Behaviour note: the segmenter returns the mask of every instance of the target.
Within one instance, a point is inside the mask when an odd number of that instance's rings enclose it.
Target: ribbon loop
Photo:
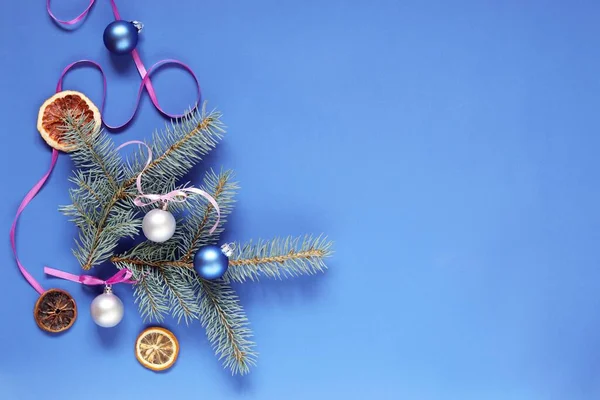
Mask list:
[[[59,19],[52,13],[50,4],[50,0],[46,1],[47,10],[51,18],[56,22],[63,25],[71,26],[76,24],[85,18],[91,9],[95,2],[95,0],[91,0],[85,10],[78,15],[74,18],[70,20],[63,20]],[[113,1],[115,0],[111,0],[111,2]]]
[[[201,101],[201,88],[197,77],[191,68],[182,62],[174,59],[166,59],[158,61],[147,70],[142,61],[138,51],[135,49],[130,53],[142,80],[137,92],[134,108],[130,116],[124,123],[117,125],[111,125],[107,123],[104,114],[104,109],[106,98],[107,86],[106,76],[101,66],[96,62],[85,59],[76,61],[68,65],[62,72],[57,85],[57,92],[62,90],[62,83],[65,76],[73,67],[83,64],[88,64],[94,66],[100,71],[103,81],[103,91],[101,104],[101,112],[104,125],[111,130],[118,130],[128,125],[133,119],[139,108],[143,91],[145,87],[151,100],[151,102],[160,113],[169,118],[180,118],[186,115],[186,113],[177,114],[168,112],[160,106],[157,95],[151,82],[150,77],[157,69],[167,65],[176,65],[182,68],[192,76],[196,87],[196,98],[193,104],[192,110],[198,107]],[[52,12],[50,6],[50,0],[47,0],[47,10],[52,19],[60,24],[67,25],[72,25],[82,20],[89,12],[95,0],[91,0],[87,8],[77,18],[67,21],[58,19]],[[114,16],[116,20],[120,20],[121,18],[114,0],[110,0]]]
[[[187,113],[176,114],[165,111],[159,104],[157,96],[152,86],[148,86],[150,83],[150,76],[160,67],[171,64],[180,66],[185,70],[191,74],[196,86],[196,99],[191,110],[196,109],[201,100],[201,91],[198,79],[191,68],[185,64],[177,60],[170,59],[162,60],[154,64],[147,72],[144,70],[143,78],[138,89],[134,106],[130,115],[125,122],[117,125],[112,125],[107,122],[104,114],[107,92],[107,82],[106,75],[101,65],[92,60],[83,59],[74,62],[66,66],[63,70],[59,78],[56,89],[58,92],[63,90],[63,81],[67,73],[76,66],[85,65],[90,65],[98,69],[102,77],[103,85],[101,104],[100,108],[104,125],[111,130],[118,130],[128,125],[134,118],[139,108],[141,101],[141,96],[145,87],[153,104],[158,111],[169,118],[183,118]]]
[[[214,207],[217,214],[217,218],[209,233],[213,234],[220,222],[220,208],[216,200],[210,194],[203,190],[193,187],[185,187],[171,191],[165,194],[147,194],[143,192],[142,185],[142,176],[152,161],[152,150],[146,143],[138,140],[133,140],[123,143],[122,145],[118,146],[116,150],[119,150],[127,146],[134,144],[138,144],[145,147],[148,153],[148,157],[142,170],[138,175],[136,179],[136,184],[139,194],[133,201],[135,205],[140,207],[154,204],[159,202],[161,203],[176,202],[181,203],[186,201],[189,196],[188,193],[194,193],[203,197]]]

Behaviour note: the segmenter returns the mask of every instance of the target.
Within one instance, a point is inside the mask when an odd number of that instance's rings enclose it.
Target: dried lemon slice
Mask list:
[[[161,371],[170,368],[175,362],[178,356],[179,350],[179,344],[173,333],[166,329],[159,327],[150,327],[143,331],[137,338],[135,347],[136,357],[143,366],[154,371]]]

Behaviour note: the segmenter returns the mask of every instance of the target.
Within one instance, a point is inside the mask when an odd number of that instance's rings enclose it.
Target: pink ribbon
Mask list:
[[[216,200],[207,192],[197,188],[191,187],[186,187],[174,190],[165,194],[147,194],[142,191],[142,175],[150,164],[152,160],[152,150],[146,143],[137,140],[133,140],[124,143],[115,150],[119,150],[129,145],[136,144],[144,146],[147,150],[148,154],[148,158],[144,167],[138,175],[136,179],[136,184],[139,194],[133,201],[135,205],[140,207],[150,205],[159,202],[163,203],[174,202],[185,202],[188,196],[188,193],[196,193],[207,199],[208,202],[214,207],[217,214],[217,218],[209,233],[213,233],[219,225],[220,219],[220,209]]]
[[[70,26],[75,24],[79,22],[85,18],[93,5],[95,2],[95,0],[90,0],[89,4],[85,10],[79,15],[73,19],[69,20],[61,20],[56,17],[52,12],[50,6],[50,0],[46,0],[47,10],[52,19],[61,24]]]
[[[87,285],[106,285],[108,286],[120,283],[133,284],[138,281],[130,279],[134,274],[128,269],[121,269],[111,277],[105,280],[89,275],[77,275],[47,267],[44,267],[44,273],[48,275],[75,282]]]
[[[142,79],[137,95],[135,106],[131,115],[125,122],[119,125],[109,125],[103,115],[103,121],[106,127],[113,130],[119,129],[124,127],[130,123],[134,117],[139,107],[142,92],[145,87],[153,104],[158,111],[169,118],[180,118],[186,114],[175,114],[167,112],[160,106],[157,96],[150,79],[151,74],[161,67],[167,65],[178,65],[188,72],[192,77],[195,83],[197,94],[193,109],[197,107],[201,100],[201,91],[199,82],[196,75],[190,67],[180,61],[172,59],[167,59],[159,61],[146,70],[138,51],[134,49],[131,54],[137,69]],[[101,111],[104,115],[104,108],[106,97],[107,87],[106,76],[101,66],[97,63],[91,60],[79,60],[68,65],[62,72],[57,87],[57,91],[62,90],[62,82],[66,74],[74,67],[81,64],[89,64],[97,68],[101,73],[103,80],[103,92],[101,106]],[[96,0],[91,0],[87,8],[79,15],[73,19],[69,20],[60,20],[53,14],[50,8],[50,0],[47,0],[47,10],[52,19],[60,24],[67,25],[73,25],[82,20],[87,15]],[[113,13],[116,20],[122,20],[119,13],[114,0],[110,0]]]
[[[46,291],[42,287],[25,268],[19,260],[16,247],[16,229],[18,220],[21,214],[26,207],[28,205],[41,189],[49,177],[57,161],[59,152],[53,148],[50,166],[48,170],[26,195],[23,199],[19,206],[11,227],[9,236],[10,236],[11,247],[19,269],[21,273],[30,285],[40,294],[44,293]]]

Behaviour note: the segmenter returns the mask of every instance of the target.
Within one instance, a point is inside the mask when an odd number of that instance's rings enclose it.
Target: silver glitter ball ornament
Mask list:
[[[123,317],[124,313],[124,307],[122,301],[113,293],[111,287],[107,286],[104,291],[104,293],[97,296],[92,302],[90,307],[92,319],[93,319],[95,323],[101,327],[110,328],[119,324]]]
[[[144,216],[142,223],[142,230],[147,239],[154,242],[161,243],[170,239],[174,234],[176,227],[176,221],[173,215],[168,211],[161,209],[153,209]]]

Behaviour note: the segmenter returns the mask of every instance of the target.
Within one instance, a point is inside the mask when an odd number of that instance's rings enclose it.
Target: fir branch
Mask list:
[[[188,325],[193,319],[197,319],[200,313],[199,294],[193,280],[195,280],[194,271],[184,268],[178,268],[174,267],[170,268],[157,269],[162,276],[170,304],[170,309],[173,316],[180,322],[182,317]]]
[[[139,226],[139,221],[135,219],[135,213],[130,210],[120,207],[105,209],[102,202],[112,198],[123,177],[123,172],[121,160],[115,150],[113,142],[93,123],[85,123],[82,118],[74,118],[66,116],[64,128],[65,140],[73,144],[75,148],[71,155],[75,165],[78,169],[71,180],[80,185],[70,190],[72,205],[60,208],[66,215],[71,216],[73,221],[79,226],[80,230],[73,253],[83,267],[87,269],[109,257],[116,246],[119,239],[127,236],[132,237],[137,233]]]
[[[174,237],[164,243],[143,242],[120,256],[112,256],[120,238],[127,236],[132,237],[139,232],[140,220],[137,216],[141,209],[132,203],[137,194],[136,179],[144,168],[142,184],[145,193],[164,193],[177,187],[177,182],[205,155],[216,146],[224,132],[219,112],[207,112],[204,106],[202,110],[175,121],[161,133],[155,133],[151,147],[154,158],[146,168],[147,155],[144,147],[135,151],[130,163],[124,163],[110,139],[93,125],[67,118],[65,122],[65,138],[77,148],[71,155],[77,169],[70,180],[76,185],[70,190],[71,204],[60,209],[81,229],[73,252],[84,270],[110,259],[119,269],[128,268],[136,281],[134,295],[143,319],[162,320],[168,312],[179,321],[199,319],[205,328],[212,347],[225,366],[235,373],[245,374],[256,362],[257,355],[246,315],[229,283],[259,280],[260,276],[279,279],[325,271],[324,258],[331,256],[331,242],[322,237],[286,238],[234,246],[229,268],[223,279],[212,281],[202,280],[193,269],[193,256],[200,246],[217,243],[234,204],[234,196],[238,188],[231,171],[207,172],[201,188],[212,195],[219,204],[221,219],[215,232],[209,232],[217,217],[215,208],[202,197],[193,194],[182,204],[173,203],[170,211],[187,211],[185,222],[180,222]]]
[[[189,250],[194,246],[203,245],[208,240],[217,240],[217,235],[221,233],[233,206],[233,197],[238,185],[232,181],[233,175],[230,171],[223,171],[218,174],[210,170],[205,176],[204,183],[200,188],[213,196],[220,205],[221,213],[221,219],[218,227],[212,235],[208,233],[216,219],[215,210],[203,197],[192,194],[185,203],[189,213],[186,223],[178,223],[177,231],[173,238],[164,243],[143,242],[121,256],[112,256],[111,261],[121,268],[139,269],[143,271],[147,271],[157,267],[156,261],[160,260],[161,266],[154,282],[161,285],[161,290],[169,300],[168,309],[178,320],[183,318],[187,323],[199,317],[198,300],[199,288],[196,281],[196,275],[190,264],[182,261],[186,254],[194,254]],[[135,295],[140,304],[148,304],[149,300],[142,298],[148,295],[146,291],[138,290]],[[188,244],[183,247],[182,243]]]
[[[157,269],[152,266],[150,260],[158,259],[165,260],[171,258],[176,258],[177,246],[173,240],[160,244],[147,241],[140,244],[130,250],[122,257],[112,257],[111,260],[119,269],[126,268],[132,271],[137,271],[141,277],[150,276],[150,280],[144,279],[135,284],[134,296],[142,314],[147,319],[162,320],[163,314],[170,313],[180,321],[183,317],[188,324],[192,319],[197,319],[199,314],[198,303],[198,294],[194,292],[194,288],[182,279],[182,274],[187,271],[178,271],[174,268]],[[139,258],[131,258],[138,254]]]
[[[136,216],[139,210],[131,203],[137,192],[135,186],[135,179],[145,164],[146,155],[140,149],[131,167],[126,167],[110,139],[92,125],[68,118],[65,122],[65,135],[68,140],[76,145],[76,150],[70,154],[78,170],[72,179],[78,186],[71,190],[72,205],[60,208],[81,228],[74,252],[83,269],[89,269],[101,263],[111,256],[120,238],[134,235],[139,231],[140,221]],[[186,173],[206,154],[214,147],[224,132],[219,112],[207,112],[204,106],[202,110],[175,121],[163,132],[154,134],[155,142],[152,146],[153,152],[156,157],[144,173],[145,191],[162,193],[166,187],[173,187],[175,181]]]
[[[128,267],[133,274],[133,279],[137,281],[134,288],[134,294],[135,302],[138,306],[142,317],[144,321],[151,320],[162,321],[169,310],[168,298],[165,296],[160,275],[157,269],[138,267],[133,267],[128,265]]]
[[[153,141],[150,147],[155,158],[151,162],[145,170],[142,181],[145,191],[152,193],[163,191],[166,186],[180,179],[207,154],[215,147],[225,133],[224,126],[220,119],[222,114],[215,110],[207,112],[205,103],[199,112],[188,113],[183,117],[167,124],[162,132],[153,134]],[[134,187],[135,181],[139,172],[145,165],[148,156],[146,148],[140,148],[135,156],[132,166],[128,170],[128,179],[124,185],[126,189]]]
[[[178,268],[183,268],[192,269],[194,264],[190,262],[172,261],[168,260],[152,261],[145,261],[138,258],[140,257],[136,255],[130,256],[122,255],[120,256],[115,256],[111,257],[110,262],[117,264],[125,264],[134,268],[137,267],[165,268],[173,267]]]
[[[235,200],[234,199],[236,193],[239,188],[237,182],[233,181],[234,176],[232,171],[222,171],[218,174],[211,170],[205,175],[203,184],[201,188],[212,196],[216,200],[219,205],[220,213],[220,219],[218,227],[211,234],[210,230],[215,224],[217,216],[216,211],[213,206],[200,196],[194,196],[189,202],[189,215],[185,222],[175,235],[175,239],[179,244],[181,255],[180,261],[185,262],[189,262],[199,247],[216,243],[224,229],[228,216],[232,212]]]
[[[118,155],[114,150],[114,144],[102,130],[97,126],[95,121],[85,122],[84,116],[77,118],[67,115],[64,122],[62,129],[64,131],[65,141],[71,143],[75,149],[70,155],[76,167],[81,170],[85,170],[91,175],[109,185],[109,189],[116,190],[118,187],[118,183],[123,173]]]
[[[262,277],[281,279],[305,275],[312,275],[327,270],[324,260],[332,255],[332,242],[321,236],[316,238],[307,236],[294,238],[288,237],[283,239],[278,238],[268,241],[259,240],[255,245],[251,242],[242,246],[234,242],[234,252],[230,260],[228,269],[223,280],[244,283],[248,280],[257,281]],[[161,269],[176,268],[193,270],[193,262],[184,260],[165,260],[159,257],[141,260],[134,250],[131,255],[110,258],[114,263],[124,263],[134,266],[144,266]]]
[[[254,350],[255,344],[250,340],[252,333],[248,326],[248,321],[238,298],[235,293],[225,281],[206,281],[198,278],[202,295],[200,320],[206,330],[207,336],[217,356],[222,359],[225,367],[230,368],[233,374],[245,374],[249,372],[250,367],[256,364],[257,354]]]
[[[242,246],[236,243],[234,247],[234,253],[230,260],[229,267],[223,279],[239,282],[244,282],[248,280],[257,281],[261,276],[279,279],[294,277],[302,275],[312,275],[323,271],[327,268],[324,262],[325,258],[331,256],[332,243],[325,238],[320,236],[315,238],[309,236],[293,238],[289,237],[284,239],[277,238],[269,241],[259,240],[255,245],[251,242]]]

